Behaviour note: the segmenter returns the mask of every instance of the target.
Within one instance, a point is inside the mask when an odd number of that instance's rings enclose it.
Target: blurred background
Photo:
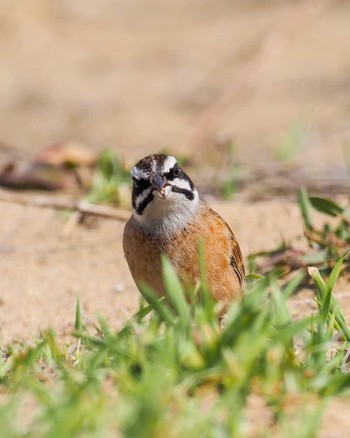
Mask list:
[[[340,191],[349,185],[350,149],[350,2],[338,0],[190,0],[112,0],[59,0],[52,2],[41,0],[2,0],[0,16],[0,163],[3,167],[11,158],[29,160],[47,146],[74,140],[95,153],[110,147],[119,154],[127,168],[146,154],[163,150],[170,151],[187,161],[204,187],[213,181],[230,194],[239,186],[257,183],[257,193],[262,180],[274,190],[288,190],[294,185],[308,183],[321,190]],[[225,181],[217,181],[219,171]],[[224,188],[227,178],[232,186]]]

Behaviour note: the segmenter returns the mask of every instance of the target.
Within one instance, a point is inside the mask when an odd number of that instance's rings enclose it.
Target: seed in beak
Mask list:
[[[170,195],[171,191],[171,186],[169,183],[159,176],[156,176],[153,183],[153,188],[156,189],[160,196],[160,198],[164,199],[168,197]]]
[[[161,193],[164,188],[165,184],[165,180],[158,175],[157,175],[154,180],[153,185],[154,189],[155,188]]]

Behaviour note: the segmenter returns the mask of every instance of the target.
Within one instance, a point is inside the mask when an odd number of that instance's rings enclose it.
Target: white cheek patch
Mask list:
[[[150,203],[146,205],[141,215],[137,212],[137,208],[133,210],[133,216],[146,232],[156,235],[171,236],[179,230],[185,227],[189,220],[195,216],[200,204],[197,189],[192,190],[194,197],[192,200],[187,199],[182,193],[173,192],[170,186],[166,186],[164,190],[164,197],[156,190],[154,190],[150,187],[137,197],[136,202],[137,207],[145,200],[149,194],[153,192],[154,197]],[[181,187],[188,189],[190,185],[182,183]]]
[[[173,182],[172,183],[173,186],[191,191],[192,191],[191,185],[190,184],[188,180],[183,179],[179,178],[175,178]]]
[[[144,172],[136,166],[135,165],[131,171],[131,176],[137,180],[146,179],[147,179],[149,175],[148,174]]]
[[[139,206],[141,202],[143,202],[152,191],[152,187],[148,187],[150,188],[145,189],[141,194],[136,197],[135,202],[135,203],[137,207]]]
[[[177,160],[172,156],[167,156],[164,161],[163,166],[162,164],[162,169],[164,173],[168,173],[175,165],[176,163],[177,165]]]

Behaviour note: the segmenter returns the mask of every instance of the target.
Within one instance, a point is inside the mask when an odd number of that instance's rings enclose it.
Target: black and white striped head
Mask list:
[[[141,159],[134,167],[131,172],[133,182],[132,197],[133,217],[149,232],[159,232],[172,231],[184,227],[198,209],[199,202],[198,193],[193,183],[190,178],[180,167],[174,157],[163,154],[153,154]]]

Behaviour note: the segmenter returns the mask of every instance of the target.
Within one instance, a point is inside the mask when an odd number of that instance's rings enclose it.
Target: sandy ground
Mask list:
[[[122,250],[122,235],[124,223],[118,221],[99,219],[92,228],[81,226],[76,227],[69,236],[61,236],[66,221],[62,215],[49,209],[41,209],[2,204],[1,208],[6,208],[6,214],[1,216],[0,226],[3,231],[0,249],[1,253],[0,273],[1,277],[1,340],[8,343],[12,338],[27,338],[37,333],[38,328],[52,327],[60,334],[73,325],[76,298],[79,297],[84,309],[91,318],[102,314],[112,326],[118,327],[138,308],[139,294],[130,275]],[[293,203],[272,201],[252,205],[236,202],[232,205],[226,204],[213,205],[225,218],[232,227],[241,243],[244,254],[277,246],[281,238],[292,239],[302,233],[297,207]],[[287,230],[285,226],[287,221],[290,225]]]
[[[120,327],[138,308],[140,295],[130,275],[122,250],[122,237],[124,222],[115,220],[99,218],[89,226],[76,226],[69,235],[63,235],[66,219],[63,214],[49,209],[40,209],[33,207],[24,207],[13,204],[0,204],[6,212],[0,219],[0,226],[3,231],[0,247],[1,304],[1,342],[7,343],[14,339],[29,339],[38,335],[39,330],[50,326],[59,334],[66,334],[73,328],[76,300],[79,296],[84,310],[90,319],[95,321],[100,314],[114,327]],[[282,240],[293,243],[297,247],[303,247],[303,233],[299,210],[295,202],[276,200],[252,203],[237,200],[232,203],[217,203],[211,204],[225,219],[234,231],[240,243],[244,255],[263,250],[275,249]],[[296,316],[310,312],[314,307],[313,292],[303,291],[291,299],[291,312]],[[341,287],[336,294],[346,313],[350,314],[350,288],[346,292],[347,284],[341,283]]]
[[[289,168],[294,172],[292,192],[300,180],[335,181],[339,184],[349,184],[350,142],[350,56],[350,2],[337,0],[273,1],[190,1],[136,0],[132,2],[83,0],[48,2],[41,0],[12,1],[2,0],[0,14],[0,166],[12,159],[28,160],[46,145],[69,139],[81,141],[94,151],[113,146],[130,165],[145,154],[166,148],[176,154],[184,153],[193,157],[200,184],[205,185],[208,165],[215,169],[223,139],[233,139],[235,160],[251,174],[262,168]],[[75,304],[77,296],[91,319],[101,314],[114,327],[120,326],[137,309],[139,297],[122,254],[122,221],[98,219],[91,227],[78,226],[67,236],[62,235],[67,217],[55,211],[0,202],[0,341],[3,345],[14,339],[29,339],[50,325],[60,334],[68,333],[74,321]],[[211,203],[232,227],[241,244],[244,256],[254,251],[272,249],[284,238],[299,244],[302,231],[298,208],[293,198],[272,198],[265,193],[263,202],[251,202],[239,195],[230,203]],[[326,417],[323,437],[339,437],[349,426],[348,420],[340,413],[348,407],[339,402]],[[304,292],[291,299],[291,311],[296,315],[313,310],[312,293]],[[338,298],[346,315],[350,315],[350,286],[343,283],[338,289]],[[331,427],[335,422],[339,425],[337,431]]]

